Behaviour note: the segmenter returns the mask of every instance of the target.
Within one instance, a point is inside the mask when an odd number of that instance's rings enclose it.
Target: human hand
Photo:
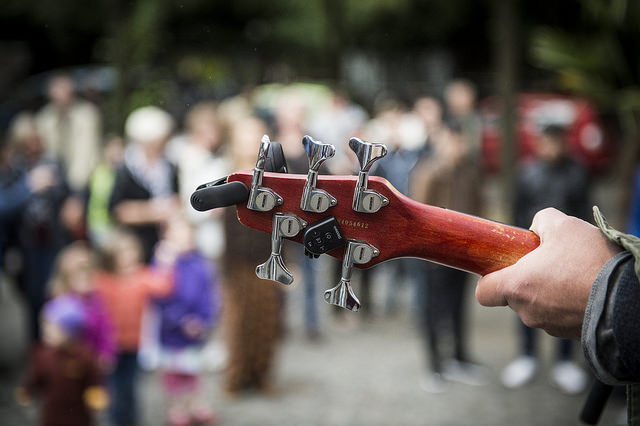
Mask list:
[[[150,205],[153,219],[154,222],[161,224],[166,224],[171,218],[174,215],[179,211],[180,207],[178,198],[174,196],[164,197],[156,198],[149,200]]]
[[[478,282],[476,289],[476,297],[480,304],[486,306],[509,306],[517,313],[525,324],[531,327],[544,329],[548,333],[557,337],[579,338],[585,311],[592,285],[605,263],[622,249],[608,240],[597,227],[577,218],[569,216],[555,209],[549,208],[536,213],[530,229],[540,236],[540,246],[520,259],[516,264],[482,277]]]
[[[38,193],[48,189],[56,183],[56,176],[55,172],[51,166],[47,165],[41,165],[33,168],[29,173],[27,179],[27,183],[29,187],[34,193]]]
[[[161,240],[158,244],[155,249],[154,257],[156,265],[160,267],[167,268],[172,268],[179,254],[178,248],[173,244],[166,240]]]
[[[87,406],[96,411],[101,411],[107,408],[109,404],[109,396],[105,388],[101,386],[90,386],[84,391],[83,398]]]

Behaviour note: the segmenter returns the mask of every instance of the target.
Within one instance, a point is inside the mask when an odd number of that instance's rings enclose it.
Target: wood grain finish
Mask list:
[[[321,215],[300,210],[300,200],[307,175],[264,173],[263,185],[277,192],[284,200],[284,204],[268,212],[258,212],[247,209],[245,204],[237,205],[238,218],[244,225],[269,233],[272,228],[272,217],[275,212],[292,213],[311,223],[331,215],[337,218],[346,238],[366,241],[380,250],[380,255],[363,265],[355,265],[360,268],[368,268],[386,260],[401,257],[414,257],[428,260],[482,275],[501,269],[514,263],[539,245],[539,237],[531,231],[437,207],[421,204],[401,194],[384,179],[379,177],[370,177],[368,187],[381,193],[390,200],[389,205],[372,214],[354,212],[351,206],[354,188],[357,180],[356,176],[319,176],[318,187],[328,192],[338,200],[338,204]],[[229,181],[240,181],[249,187],[253,171],[240,171],[229,176]],[[326,253],[341,260],[344,250],[340,248]],[[302,232],[292,240],[302,242]]]

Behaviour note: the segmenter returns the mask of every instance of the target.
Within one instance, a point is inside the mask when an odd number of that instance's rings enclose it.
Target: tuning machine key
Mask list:
[[[337,205],[337,200],[325,191],[321,189],[316,188],[317,184],[318,170],[325,161],[335,155],[335,147],[330,144],[326,144],[319,141],[315,141],[311,136],[307,135],[301,140],[307,154],[309,161],[309,169],[301,200],[300,206],[301,210],[316,213],[323,213],[329,208]]]
[[[265,212],[271,210],[276,206],[283,204],[283,198],[271,189],[262,186],[262,181],[268,156],[271,148],[271,143],[268,136],[264,135],[261,141],[257,160],[252,180],[247,204],[247,208],[252,210]]]
[[[353,311],[358,311],[360,307],[360,303],[353,290],[351,284],[351,277],[354,264],[366,264],[374,257],[379,255],[379,250],[370,244],[365,242],[349,239],[347,243],[345,250],[342,266],[341,279],[338,285],[331,289],[325,291],[324,296],[326,302]]]
[[[358,176],[358,180],[354,192],[352,210],[363,213],[375,213],[382,207],[388,205],[389,200],[381,194],[375,191],[367,189],[369,170],[375,161],[385,156],[387,152],[387,147],[383,144],[374,144],[366,142],[358,138],[351,138],[349,142],[349,146],[356,155],[360,165],[360,170]]]
[[[285,237],[289,238],[295,236],[303,229],[307,226],[307,222],[293,214],[275,213],[273,220],[273,224],[271,238],[271,253],[268,260],[256,267],[256,275],[260,278],[275,281],[287,285],[293,283],[293,276],[286,267],[282,259],[281,253],[282,249],[282,239]]]

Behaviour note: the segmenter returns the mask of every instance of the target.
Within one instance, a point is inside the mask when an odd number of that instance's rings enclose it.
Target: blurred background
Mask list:
[[[108,0],[54,2],[5,0],[0,8],[0,337],[0,416],[6,424],[87,424],[86,410],[100,424],[309,424],[313,425],[406,424],[576,424],[591,378],[577,342],[560,341],[525,328],[509,309],[485,309],[474,303],[472,277],[417,261],[393,261],[354,276],[355,289],[364,305],[362,313],[341,312],[324,303],[321,292],[339,282],[340,265],[329,259],[308,260],[294,244],[286,245],[284,257],[297,282],[289,289],[255,279],[253,270],[269,256],[269,238],[236,225],[233,210],[197,214],[187,203],[196,186],[253,165],[263,133],[282,144],[292,173],[307,173],[308,162],[300,141],[305,134],[336,146],[337,152],[321,173],[357,174],[357,163],[346,145],[350,136],[387,144],[390,153],[371,170],[414,199],[526,227],[537,209],[552,206],[590,221],[590,206],[597,203],[614,227],[640,234],[638,147],[640,132],[640,4],[627,0],[520,1],[516,0],[319,0],[297,1]],[[613,397],[604,414],[603,424],[625,424],[624,393]],[[70,359],[95,372],[93,381],[56,374]],[[75,394],[78,407],[57,420],[52,405],[72,403],[59,396]],[[87,397],[87,387],[105,391],[109,404]],[[54,310],[53,301],[68,296],[80,304]],[[54,323],[64,338],[51,338],[49,325]]]

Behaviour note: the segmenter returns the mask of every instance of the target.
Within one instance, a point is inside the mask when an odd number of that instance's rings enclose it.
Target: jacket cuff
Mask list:
[[[611,323],[606,317],[607,306],[610,293],[610,287],[615,285],[617,269],[633,256],[627,251],[623,251],[609,260],[600,271],[593,284],[585,312],[582,329],[581,344],[586,359],[598,379],[606,384],[621,384],[621,381],[611,373],[617,369],[615,365],[618,361],[616,356],[610,356],[617,352],[617,348],[608,348],[603,351],[603,337],[607,342],[607,346],[615,345],[615,340],[611,338],[612,330],[602,330],[601,323]]]

